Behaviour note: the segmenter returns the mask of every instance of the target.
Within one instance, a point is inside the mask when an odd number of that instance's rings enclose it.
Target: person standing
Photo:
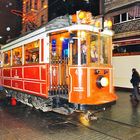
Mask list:
[[[136,98],[137,101],[140,101],[139,88],[140,76],[138,72],[134,67],[132,70],[132,77],[130,81],[131,82],[133,87],[133,91],[132,96]]]

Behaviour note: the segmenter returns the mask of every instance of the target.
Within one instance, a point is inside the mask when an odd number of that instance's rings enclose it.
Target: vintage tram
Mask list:
[[[114,92],[113,83],[113,69],[111,64],[112,48],[112,38],[113,32],[109,28],[109,24],[105,23],[104,29],[102,29],[102,18],[93,18],[89,12],[79,11],[75,15],[58,17],[44,26],[17,39],[9,42],[1,48],[2,56],[2,61],[0,71],[0,80],[1,84],[5,89],[7,94],[18,101],[44,111],[53,111],[65,114],[69,114],[77,110],[87,110],[92,107],[112,105],[116,101],[117,97]]]

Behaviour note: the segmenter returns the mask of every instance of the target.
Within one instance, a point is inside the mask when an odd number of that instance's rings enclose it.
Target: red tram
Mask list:
[[[116,94],[114,93],[113,82],[113,71],[111,63],[112,49],[112,32],[107,24],[103,31],[102,26],[102,18],[93,18],[89,12],[79,11],[78,10],[77,14],[69,17],[67,16],[60,17],[55,19],[43,27],[32,32],[15,40],[10,42],[3,46],[1,50],[2,54],[2,64],[0,70],[0,82],[3,87],[7,90],[7,94],[16,99],[16,100],[28,105],[44,111],[55,111],[60,113],[67,114],[71,113],[76,110],[81,110],[85,109],[88,110],[88,108],[93,107],[100,106],[104,107],[109,104],[113,104],[117,98]]]

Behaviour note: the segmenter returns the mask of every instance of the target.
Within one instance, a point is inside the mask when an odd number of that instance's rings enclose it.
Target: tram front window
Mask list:
[[[110,59],[109,59],[111,55],[110,53],[111,45],[111,37],[104,35],[103,35],[96,33],[84,31],[80,31],[76,34],[78,35],[74,37],[73,36],[71,43],[72,45],[71,49],[72,55],[72,64],[74,65],[97,64],[108,64],[110,63]],[[78,34],[80,32],[81,37],[80,35],[79,37]],[[82,37],[83,33],[84,32],[84,37],[83,35]]]
[[[90,48],[89,47],[90,55],[90,63],[94,63],[97,64],[95,63],[102,64],[108,64],[109,62],[109,49],[111,45],[110,42],[111,44],[111,37],[103,35],[104,36],[102,36],[95,34],[93,35],[92,33],[90,36],[90,40],[89,38],[90,42],[89,44]]]
[[[77,46],[78,42],[77,44],[78,41],[77,40],[73,40],[72,47],[72,64],[74,65],[78,64],[78,51]]]
[[[90,52],[90,62],[93,63],[97,63],[98,61],[98,56],[99,58],[98,53],[99,55],[98,48],[98,40],[97,35],[91,35],[90,40],[90,50],[89,48]]]
[[[87,42],[86,38],[87,32],[85,31],[80,31],[73,33],[76,35],[72,40],[72,64],[75,65],[85,65],[87,62]]]
[[[112,45],[111,42],[112,44],[111,37],[107,36],[103,35],[105,36],[101,36],[101,41],[100,52],[103,59],[103,63],[105,64],[109,64],[110,62],[110,58],[111,60],[110,56],[111,58],[111,49]]]
[[[87,47],[86,40],[84,40],[80,41],[79,50],[77,46],[78,46],[78,40],[74,40],[72,47],[72,64],[77,65],[77,64],[81,65],[86,64],[87,60],[86,62],[87,54]]]

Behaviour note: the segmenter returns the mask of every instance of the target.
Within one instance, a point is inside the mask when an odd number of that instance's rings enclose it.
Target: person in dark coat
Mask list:
[[[133,94],[136,98],[138,101],[139,99],[138,100],[139,96],[139,86],[140,78],[139,74],[135,68],[133,68],[132,71],[132,77],[130,81],[132,83],[133,87]]]

